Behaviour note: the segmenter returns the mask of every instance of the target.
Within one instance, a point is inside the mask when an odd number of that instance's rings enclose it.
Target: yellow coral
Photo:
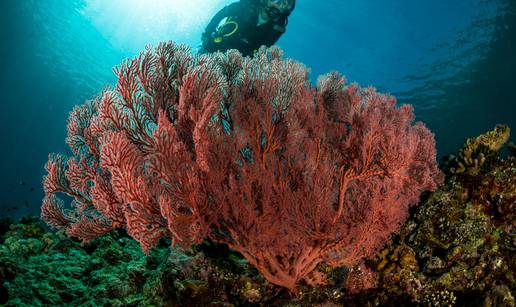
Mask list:
[[[375,264],[375,269],[384,273],[396,273],[400,270],[405,269],[413,271],[418,271],[418,266],[414,250],[409,247],[405,245],[401,245],[394,248],[387,248],[380,252],[377,256],[373,261]]]
[[[452,173],[457,174],[465,173],[472,176],[477,175],[488,158],[495,156],[503,145],[509,139],[510,129],[507,125],[497,125],[494,129],[472,139],[468,139],[462,148],[459,152],[458,157],[451,157],[452,164],[455,164],[450,170]]]

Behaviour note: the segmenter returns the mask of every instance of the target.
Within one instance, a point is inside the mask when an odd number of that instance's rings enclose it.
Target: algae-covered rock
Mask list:
[[[491,218],[495,219],[504,225],[513,225],[516,218],[516,157],[512,157],[499,162],[493,166],[488,176],[483,176],[479,184],[473,189],[472,196],[478,204],[483,204]]]

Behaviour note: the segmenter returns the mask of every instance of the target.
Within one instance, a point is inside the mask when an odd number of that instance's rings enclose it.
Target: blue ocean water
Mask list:
[[[390,1],[370,0],[300,0],[289,20],[287,31],[277,44],[284,49],[286,56],[301,61],[311,68],[311,77],[314,83],[318,75],[334,70],[340,71],[351,81],[365,86],[370,85],[398,97],[400,103],[414,104],[417,119],[424,121],[436,135],[439,156],[455,152],[466,138],[490,129],[497,123],[506,123],[516,130],[516,0],[394,0]],[[0,4],[0,126],[0,216],[38,214],[42,196],[41,179],[44,174],[44,166],[49,152],[68,152],[65,142],[67,117],[73,106],[93,97],[102,87],[115,81],[111,68],[120,63],[122,59],[136,55],[146,45],[168,39],[198,47],[203,28],[215,12],[231,0],[3,0]]]

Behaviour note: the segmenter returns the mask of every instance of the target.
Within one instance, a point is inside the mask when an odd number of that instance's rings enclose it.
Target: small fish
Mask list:
[[[29,207],[29,202],[26,200],[24,200],[24,203],[26,207]]]
[[[26,182],[24,181],[20,181],[20,185],[25,186],[26,184]]]
[[[30,190],[31,192],[34,191],[34,187],[30,187]]]
[[[17,210],[17,206],[14,206],[10,208],[13,210]]]

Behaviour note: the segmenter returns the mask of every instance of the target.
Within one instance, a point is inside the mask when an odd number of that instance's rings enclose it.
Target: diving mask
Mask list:
[[[265,8],[267,13],[271,18],[275,19],[281,17],[286,17],[290,14],[293,9],[294,1],[292,0],[265,0]]]

